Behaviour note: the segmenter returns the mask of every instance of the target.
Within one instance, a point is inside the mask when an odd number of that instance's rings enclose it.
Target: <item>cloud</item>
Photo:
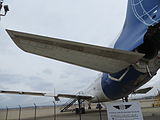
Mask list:
[[[49,82],[39,77],[35,76],[26,76],[15,74],[0,74],[1,89],[2,87],[5,91],[5,89],[14,90],[25,90],[32,91],[30,90],[39,91],[54,90],[51,88],[55,85],[52,83],[52,84]]]
[[[38,92],[52,91],[53,94],[53,88],[54,84],[44,80],[41,78],[34,76],[25,76],[14,74],[0,74],[0,83],[1,81],[0,89],[3,90],[11,90],[28,91]],[[5,107],[6,105],[10,107],[17,107],[15,106],[19,104],[24,105],[31,105],[35,102],[36,103],[43,103],[45,101],[50,101],[54,98],[37,97],[29,96],[14,95],[4,94],[0,94],[1,102],[1,107]],[[17,101],[18,99],[18,103]]]
[[[73,0],[46,0],[48,1],[40,0],[15,0],[13,1],[9,0],[5,0],[6,4],[9,4],[10,10],[6,17],[3,17],[1,21],[0,37],[0,83],[1,81],[0,87],[1,89],[12,90],[37,91],[54,91],[54,87],[57,93],[74,93],[86,87],[95,80],[99,72],[76,66],[34,55],[25,52],[19,49],[9,37],[5,30],[6,28],[9,29],[47,36],[59,38],[63,38],[63,39],[91,44],[103,46],[109,46],[113,45],[115,37],[117,36],[119,32],[122,28],[124,21],[126,11],[127,0],[121,1],[92,0],[81,0],[77,1]],[[50,98],[46,98],[23,96],[19,97],[14,95],[0,95],[0,97],[3,101],[0,105],[14,105],[26,103],[42,102]],[[156,77],[154,81],[159,81]]]
[[[42,71],[44,73],[48,75],[51,75],[52,74],[52,70],[47,68],[46,69]]]

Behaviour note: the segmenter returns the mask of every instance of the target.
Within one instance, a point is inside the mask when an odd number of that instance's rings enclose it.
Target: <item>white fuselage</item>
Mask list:
[[[86,90],[85,88],[84,94],[94,96],[92,97],[94,98],[89,101],[95,103],[98,102],[106,102],[111,100],[104,94],[104,93],[102,89],[101,80],[102,75],[101,75],[93,82],[95,83],[92,83]]]

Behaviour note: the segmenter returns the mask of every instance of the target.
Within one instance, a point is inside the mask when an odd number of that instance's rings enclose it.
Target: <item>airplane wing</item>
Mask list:
[[[93,96],[85,95],[80,95],[76,94],[78,95],[70,94],[59,94],[55,95],[47,93],[39,92],[31,92],[17,91],[10,91],[0,90],[0,93],[5,94],[12,94],[23,95],[27,95],[38,96],[51,97],[55,98],[56,101],[59,101],[59,97],[67,98],[76,99],[80,99],[89,100],[93,98]]]
[[[23,95],[27,95],[40,96],[52,97],[56,97],[54,95],[50,95],[47,93],[35,92],[31,92],[17,91],[8,91],[0,90],[0,93],[9,94],[14,94]]]
[[[140,89],[134,92],[133,94],[145,94],[150,91],[153,87],[147,87],[149,88]]]
[[[143,54],[115,49],[109,48],[108,48],[92,45],[81,43],[64,40],[59,39],[55,38],[51,38],[42,36],[25,33],[15,31],[11,30],[6,30],[17,46],[23,50],[27,52],[46,57],[73,64],[84,67],[103,72],[110,73],[114,73],[119,71],[127,67],[132,64],[136,63],[138,61],[145,55]]]

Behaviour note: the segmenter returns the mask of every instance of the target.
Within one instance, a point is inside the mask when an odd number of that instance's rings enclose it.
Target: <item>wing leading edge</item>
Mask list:
[[[48,97],[52,97],[57,101],[59,101],[59,97],[68,98],[75,99],[79,100],[77,99],[89,100],[93,98],[93,96],[87,95],[81,95],[75,94],[77,95],[71,94],[59,94],[55,95],[47,93],[41,92],[31,92],[17,91],[12,91],[0,90],[0,93],[3,94],[11,94],[20,95],[24,95],[39,96]]]
[[[92,45],[81,43],[63,40],[60,39],[47,37],[36,35],[25,33],[15,31],[11,30],[6,30],[17,46],[23,50],[27,52],[46,57],[73,64],[84,67],[103,72],[110,73],[114,73],[119,71],[125,68],[130,65],[135,63],[139,60],[144,56],[143,54],[126,51],[116,49],[108,48]]]

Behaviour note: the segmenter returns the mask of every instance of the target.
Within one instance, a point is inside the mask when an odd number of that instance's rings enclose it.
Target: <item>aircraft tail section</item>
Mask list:
[[[144,40],[144,36],[146,33],[149,25],[150,26],[154,25],[158,23],[159,23],[160,19],[160,0],[128,0],[128,5],[126,18],[124,26],[122,32],[115,45],[115,48],[125,50],[131,51],[140,45],[143,44]]]

